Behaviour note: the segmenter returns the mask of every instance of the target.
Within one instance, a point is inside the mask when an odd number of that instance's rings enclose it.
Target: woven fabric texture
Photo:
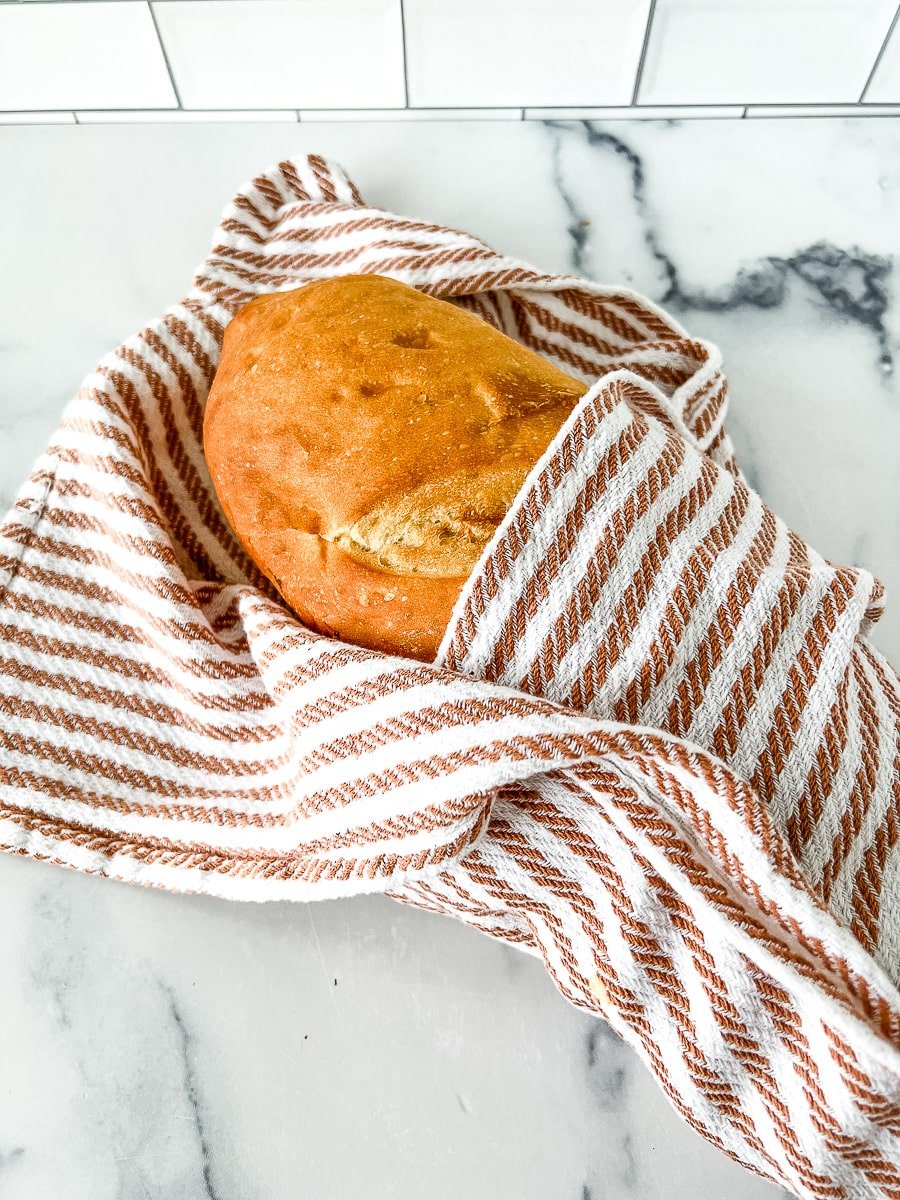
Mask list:
[[[228,208],[188,297],[104,359],[81,387],[0,532],[0,847],[121,880],[243,899],[312,899],[376,890],[452,916],[541,956],[564,997],[607,1020],[639,1052],[683,1117],[722,1150],[802,1197],[900,1197],[900,688],[864,635],[881,610],[881,588],[866,572],[833,566],[786,528],[742,479],[723,425],[727,389],[718,351],[633,292],[540,272],[463,233],[369,208],[340,168],[316,158],[284,162],[246,187]],[[585,395],[529,478],[463,592],[434,666],[380,655],[311,634],[283,606],[236,542],[216,502],[202,458],[202,413],[227,321],[253,295],[345,272],[380,272],[460,304],[585,380]]]

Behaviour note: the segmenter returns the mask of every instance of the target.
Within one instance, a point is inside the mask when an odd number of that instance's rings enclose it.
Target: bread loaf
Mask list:
[[[380,276],[346,276],[252,299],[229,324],[205,416],[205,451],[217,495],[241,543],[303,621],[315,629],[367,647],[432,660],[462,586],[527,475],[586,387],[464,309]]]

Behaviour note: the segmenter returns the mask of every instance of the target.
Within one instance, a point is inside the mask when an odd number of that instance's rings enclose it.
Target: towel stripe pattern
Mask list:
[[[312,899],[376,890],[464,921],[541,957],[567,1000],[606,1019],[639,1052],[680,1114],[720,1149],[804,1198],[900,1196],[900,687],[865,635],[882,610],[881,586],[866,572],[833,566],[787,528],[742,479],[723,423],[727,389],[719,352],[631,291],[538,272],[464,233],[369,208],[340,168],[315,157],[285,162],[244,188],[228,209],[188,297],[104,359],[84,383],[0,531],[0,847],[121,880],[240,899]],[[530,476],[461,595],[435,665],[387,657],[311,634],[286,610],[236,542],[216,502],[202,457],[202,414],[227,321],[253,295],[347,272],[386,274],[464,306],[585,381],[585,395]]]

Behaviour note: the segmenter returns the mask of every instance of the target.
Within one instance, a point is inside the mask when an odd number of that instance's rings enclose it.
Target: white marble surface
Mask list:
[[[253,907],[143,891],[0,857],[0,1195],[4,1200],[270,1197],[470,1200],[773,1200],[781,1193],[725,1160],[680,1123],[641,1066],[604,1026],[567,1008],[536,962],[454,923],[381,900]],[[0,504],[6,505],[82,375],[99,355],[179,295],[205,248],[222,205],[243,179],[282,155],[313,150],[341,159],[367,197],[386,207],[474,229],[506,250],[549,268],[572,267],[610,282],[625,279],[674,310],[691,329],[721,343],[733,383],[731,428],[748,474],[779,512],[828,555],[868,566],[900,592],[900,388],[891,368],[900,348],[900,307],[894,301],[900,208],[900,121],[804,121],[581,124],[439,123],[0,129]],[[900,657],[900,617],[891,607],[876,640],[896,662]]]

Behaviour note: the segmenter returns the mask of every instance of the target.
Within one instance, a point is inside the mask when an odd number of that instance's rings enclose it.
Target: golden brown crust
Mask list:
[[[584,390],[585,386],[464,310],[381,276],[347,276],[257,298],[246,305],[226,329],[221,361],[207,404],[204,431],[206,457],[224,510],[243,545],[306,624],[358,644],[424,659],[433,659],[459,591],[526,476]]]

